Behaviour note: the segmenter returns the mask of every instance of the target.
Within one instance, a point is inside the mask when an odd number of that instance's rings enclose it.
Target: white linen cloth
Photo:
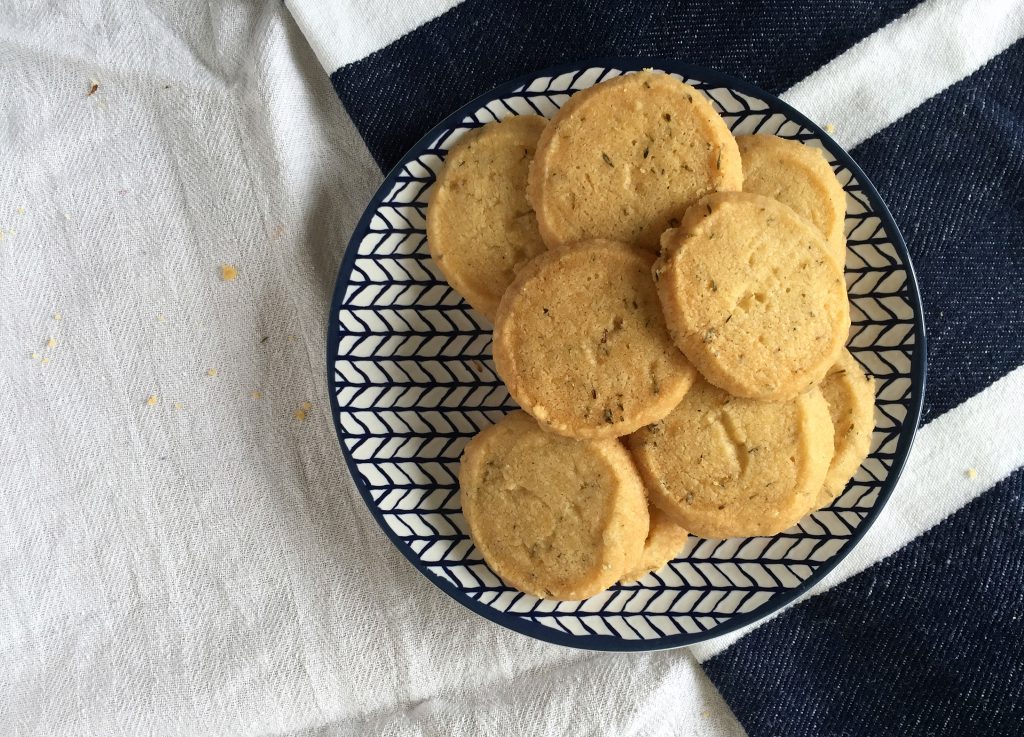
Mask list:
[[[279,2],[8,2],[0,3],[0,152],[0,387],[0,733],[7,735],[308,735],[538,733],[735,735],[743,732],[687,651],[631,656],[584,653],[534,641],[472,615],[433,587],[386,541],[351,484],[335,439],[326,393],[324,342],[329,296],[347,238],[381,176],[301,34]],[[222,280],[221,265],[236,267],[237,279]]]

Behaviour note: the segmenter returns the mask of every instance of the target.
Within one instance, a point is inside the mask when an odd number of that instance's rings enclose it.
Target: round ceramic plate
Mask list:
[[[919,421],[925,381],[925,336],[918,290],[904,241],[880,196],[850,156],[813,123],[781,101],[747,83],[702,68],[666,60],[616,58],[555,67],[500,86],[449,116],[417,143],[387,177],[369,205],[349,243],[336,284],[329,321],[327,357],[331,402],[341,447],[357,487],[391,542],[433,583],[472,611],[518,632],[563,645],[600,650],[646,650],[687,645],[731,631],[767,615],[812,587],[852,549],[881,511],[901,472]],[[822,148],[847,192],[847,276],[853,323],[850,350],[877,380],[876,426],[870,455],[836,503],[776,537],[714,541],[691,537],[682,554],[660,571],[577,603],[541,600],[505,586],[484,563],[468,537],[458,494],[457,469],[463,446],[476,432],[515,408],[491,361],[491,323],[469,307],[448,285],[429,257],[425,231],[426,203],[447,151],[469,129],[513,115],[538,113],[550,118],[572,93],[618,75],[649,67],[669,72],[705,93],[735,133],[771,133]]]

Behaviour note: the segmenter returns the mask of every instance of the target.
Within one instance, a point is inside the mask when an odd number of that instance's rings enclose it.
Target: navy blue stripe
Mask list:
[[[756,630],[705,664],[705,668],[751,737],[830,735],[1024,735],[1024,473],[1022,469],[892,556],[822,594],[801,603]]]
[[[906,239],[917,273],[925,308],[929,355],[928,386],[924,409],[925,422],[964,401],[1024,361],[1024,83],[1024,43],[1020,41],[976,73],[931,100],[851,152],[887,202]]]
[[[765,0],[739,3],[732,0],[706,0],[702,2],[649,2],[645,0],[566,0],[562,2],[506,2],[502,0],[468,0],[367,58],[341,68],[332,75],[332,81],[349,114],[381,168],[388,171],[421,135],[453,109],[502,82],[557,63],[608,55],[638,55],[676,58],[742,77],[777,94],[917,3],[913,0],[859,0],[841,3],[818,0]]]

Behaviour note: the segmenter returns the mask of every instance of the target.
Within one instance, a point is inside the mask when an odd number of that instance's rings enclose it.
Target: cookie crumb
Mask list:
[[[159,401],[158,396],[150,394],[146,400],[146,404],[149,406],[155,406]]]
[[[163,313],[159,313],[156,318],[158,322],[162,323],[166,323],[168,321]]]
[[[294,342],[296,338],[295,337],[294,335],[287,335],[286,338],[287,341]]]
[[[56,339],[50,336],[46,343],[46,347],[51,349],[57,347],[58,343]]]
[[[207,376],[213,378],[217,377],[219,373],[217,368],[209,368],[206,373]]]
[[[307,401],[302,404],[301,408],[306,411],[308,411],[312,408],[312,404]]]
[[[98,80],[92,79],[87,93],[87,97],[91,96],[97,92],[99,88],[100,84]]]
[[[30,358],[33,360],[38,360],[40,359],[40,355],[37,351],[32,351],[30,354]]]
[[[59,312],[55,312],[52,316],[52,320],[58,321],[62,320],[62,314]]]
[[[824,125],[824,129],[828,134],[832,134],[836,131],[836,127],[833,123],[828,123]]]
[[[972,467],[967,469],[965,473],[966,478],[974,480],[978,474],[975,468]]]
[[[50,361],[49,357],[44,356],[40,359],[41,364],[48,364]]]
[[[307,416],[307,412],[304,408],[299,408],[294,411],[294,418],[299,421],[305,421]]]
[[[173,406],[174,410],[180,410],[183,408],[183,404],[180,402],[175,402]]]
[[[250,397],[254,400],[259,400],[263,397],[262,392],[261,392],[257,390],[250,393]]]
[[[20,215],[24,215],[26,211],[25,207],[21,206],[20,205],[17,209],[17,213]]]
[[[237,278],[238,274],[236,267],[230,264],[222,264],[220,267],[220,273],[222,281],[233,281]]]

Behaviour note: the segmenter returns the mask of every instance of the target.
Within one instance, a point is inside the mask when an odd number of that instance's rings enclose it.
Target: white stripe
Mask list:
[[[323,67],[330,73],[345,65],[361,59],[382,48],[458,4],[460,0],[401,0],[397,2],[384,2],[380,0],[336,0],[332,2],[321,0],[286,0],[286,4]]]
[[[1024,465],[1024,426],[1021,422],[1021,399],[1024,395],[1024,366],[1021,366],[962,404],[931,422],[920,430],[903,476],[881,515],[859,544],[806,598],[822,593],[895,552]],[[741,630],[692,647],[692,653],[702,662],[717,654],[754,628],[767,621],[770,617]],[[977,476],[970,478],[972,468]]]
[[[931,0],[920,5],[860,42],[794,86],[783,95],[784,99],[817,123],[835,125],[834,139],[847,149],[853,147],[902,117],[931,97],[972,73],[1024,35],[1024,4],[1019,0]]]

